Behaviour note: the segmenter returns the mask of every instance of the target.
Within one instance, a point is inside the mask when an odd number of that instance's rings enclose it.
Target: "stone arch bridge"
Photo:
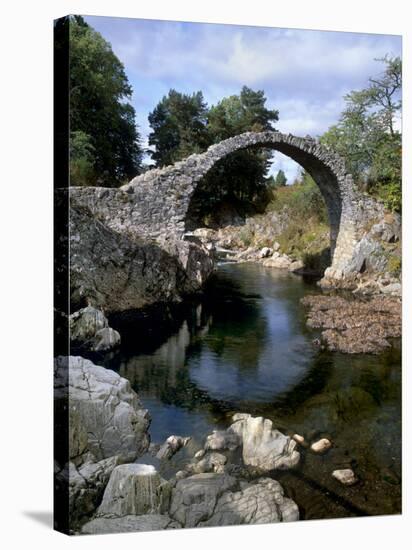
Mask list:
[[[194,154],[183,160],[165,168],[150,170],[118,189],[98,188],[71,188],[71,195],[106,222],[115,231],[132,233],[160,240],[183,239],[193,195],[207,173],[218,162],[235,151],[254,147],[270,148],[290,157],[310,173],[322,193],[328,210],[331,232],[332,265],[325,271],[325,280],[341,279],[357,273],[360,267],[356,257],[357,248],[364,233],[364,225],[376,214],[377,202],[358,191],[351,175],[346,169],[344,160],[331,150],[310,137],[303,138],[271,131],[257,133],[247,132],[225,140],[208,148],[204,153]]]

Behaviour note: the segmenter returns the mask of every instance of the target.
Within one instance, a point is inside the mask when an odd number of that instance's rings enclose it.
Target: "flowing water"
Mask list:
[[[229,426],[231,413],[238,411],[262,415],[273,420],[274,426],[289,434],[299,433],[310,441],[323,436],[332,439],[333,448],[323,456],[303,451],[300,467],[293,471],[274,474],[298,505],[303,519],[401,513],[401,354],[399,341],[394,341],[392,349],[378,356],[366,355],[352,356],[321,351],[312,342],[319,335],[306,327],[304,311],[300,304],[302,296],[319,292],[315,284],[295,275],[253,264],[228,264],[220,265],[201,298],[188,301],[177,307],[165,306],[111,318],[111,324],[122,332],[122,348],[116,353],[92,358],[97,363],[113,369],[129,380],[152,416],[151,433],[152,441],[160,443],[171,434],[192,436],[192,442],[163,467],[160,473],[166,477],[182,467],[202,444],[206,435],[216,428]],[[361,481],[353,487],[344,487],[331,477],[333,469],[352,467]],[[154,462],[147,454],[139,462]]]

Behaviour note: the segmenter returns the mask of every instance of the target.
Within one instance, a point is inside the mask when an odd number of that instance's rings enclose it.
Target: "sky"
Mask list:
[[[386,55],[401,55],[401,36],[244,26],[194,23],[89,16],[84,19],[110,43],[114,52],[124,65],[127,76],[133,88],[132,103],[136,111],[136,118],[144,148],[150,131],[147,116],[171,88],[186,94],[201,90],[209,107],[228,95],[238,94],[244,84],[255,90],[264,90],[267,100],[266,107],[279,110],[279,120],[275,125],[277,130],[299,136],[319,136],[337,122],[344,107],[344,95],[350,91],[367,87],[369,77],[382,73],[383,65],[375,60]],[[270,172],[275,174],[280,169],[284,170],[289,182],[293,181],[301,169],[290,159],[276,152]]]

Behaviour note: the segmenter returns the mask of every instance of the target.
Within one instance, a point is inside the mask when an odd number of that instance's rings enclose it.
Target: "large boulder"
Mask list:
[[[120,343],[120,334],[110,327],[107,319],[102,311],[91,306],[88,306],[73,313],[69,317],[70,340],[94,351],[106,351],[115,347]]]
[[[216,526],[250,524],[260,524],[280,522],[297,521],[299,518],[299,511],[296,503],[292,500],[285,497],[283,489],[278,481],[268,478],[264,478],[253,484],[244,484],[241,490],[234,492],[227,492],[219,499],[212,515],[208,520],[199,523],[199,526]]]
[[[184,527],[188,528],[193,527],[267,523],[272,522],[299,520],[299,512],[296,504],[290,499],[285,497],[281,485],[273,479],[263,478],[254,483],[238,482],[234,477],[223,474],[211,473],[207,474],[198,474],[179,481],[173,491],[170,509],[170,515]]]
[[[97,460],[117,456],[123,462],[133,461],[148,449],[149,443],[148,429],[150,422],[148,411],[144,409],[136,393],[132,390],[128,381],[112,371],[95,365],[90,361],[80,357],[66,357],[58,356],[55,361],[55,385],[63,398],[68,391],[64,387],[68,380],[69,414],[69,422],[70,458],[76,458],[86,452],[92,453]]]
[[[235,433],[241,438],[242,444],[242,455],[245,465],[251,466],[259,470],[264,472],[278,469],[281,470],[292,468],[297,465],[300,459],[300,454],[296,449],[297,445],[296,441],[273,428],[273,424],[271,420],[260,417],[253,417],[249,414],[235,414],[233,417],[234,422],[228,429],[229,432]]]
[[[119,460],[116,456],[101,460],[96,462],[91,455],[84,462],[77,466],[73,461],[68,464],[68,479],[67,479],[69,490],[69,514],[71,522],[80,522],[94,512],[100,501],[113,469],[119,464]]]
[[[202,521],[207,521],[212,515],[219,497],[223,495],[226,491],[233,489],[238,485],[236,478],[224,474],[208,473],[197,474],[177,482],[176,486],[173,490],[171,503],[169,512],[170,516],[186,527],[195,527]]]
[[[170,484],[161,477],[152,465],[140,464],[133,463],[120,465],[113,470],[103,496],[102,501],[97,511],[97,516],[102,517],[106,516],[111,517],[121,517],[129,515],[160,514],[167,512],[169,506],[171,490]]]

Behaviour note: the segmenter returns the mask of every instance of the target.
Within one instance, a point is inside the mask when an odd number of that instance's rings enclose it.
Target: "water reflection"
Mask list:
[[[335,517],[373,513],[392,513],[400,511],[401,444],[401,362],[399,345],[379,356],[352,356],[319,352],[311,343],[316,334],[306,328],[304,314],[298,300],[306,294],[317,292],[317,286],[294,275],[249,264],[241,265],[227,264],[221,266],[201,299],[186,302],[175,308],[169,306],[111,319],[111,324],[120,330],[123,339],[121,351],[111,356],[92,357],[95,362],[116,370],[131,382],[153,417],[151,432],[154,441],[160,442],[172,433],[193,436],[190,453],[199,446],[205,436],[218,426],[225,426],[229,422],[228,413],[238,410],[271,418],[280,429],[290,433],[300,433],[306,437],[329,436],[335,445],[324,458],[307,453],[298,472],[282,474],[287,491],[299,504],[303,517]],[[353,488],[340,488],[330,475],[334,468],[354,466],[362,482]],[[178,469],[188,458],[187,450],[178,454],[168,467]]]

